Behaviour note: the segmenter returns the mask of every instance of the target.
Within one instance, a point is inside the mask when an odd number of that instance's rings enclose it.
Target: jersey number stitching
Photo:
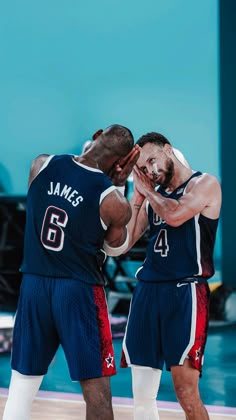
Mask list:
[[[68,221],[68,216],[66,212],[62,209],[54,206],[49,206],[46,210],[42,226],[41,233],[41,241],[44,247],[53,251],[58,251],[62,250],[64,243],[64,239],[65,235],[63,229],[66,225]]]
[[[167,230],[165,229],[161,229],[158,235],[154,245],[154,252],[160,252],[160,253],[162,257],[166,257],[168,253],[169,249],[169,247],[167,237]]]

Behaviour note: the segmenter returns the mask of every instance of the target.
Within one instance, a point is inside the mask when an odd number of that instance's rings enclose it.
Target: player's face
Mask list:
[[[167,156],[165,149],[161,147],[151,143],[146,143],[141,149],[140,157],[137,162],[137,167],[153,181],[157,184],[161,185],[165,188],[168,186],[174,174],[174,164],[172,159]]]

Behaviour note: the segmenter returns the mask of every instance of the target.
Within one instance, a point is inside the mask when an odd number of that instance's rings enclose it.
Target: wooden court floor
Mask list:
[[[80,401],[64,401],[53,399],[44,399],[36,398],[33,404],[31,420],[85,420],[85,406],[84,402]],[[115,420],[133,420],[132,407],[130,406],[123,406],[115,404],[113,405],[114,411],[114,416]],[[185,420],[184,414],[179,410],[171,410],[159,408],[160,420]],[[223,420],[236,419],[236,416],[232,415],[225,415],[218,413],[220,414],[210,414],[210,420]],[[2,396],[0,398],[0,417],[2,415],[6,401],[6,397]]]

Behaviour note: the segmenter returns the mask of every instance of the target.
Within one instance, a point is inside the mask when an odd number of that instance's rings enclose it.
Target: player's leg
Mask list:
[[[132,298],[125,336],[123,342],[123,350],[121,364],[122,367],[130,366],[132,375],[132,386],[134,402],[134,420],[141,420],[149,419],[153,420],[159,419],[156,401],[159,388],[161,374],[161,370],[163,366],[163,358],[161,346],[159,324],[159,306],[158,302],[159,288],[158,284],[152,283],[139,282],[136,287]]]
[[[153,369],[148,367],[133,365],[131,366],[132,378],[132,387],[134,403],[134,420],[159,420],[159,418],[156,400],[159,388],[160,380],[162,371],[159,369]]]
[[[162,345],[160,339],[160,331],[159,308],[158,298],[159,292],[158,290],[160,286],[156,283],[150,283],[139,281],[135,288],[130,306],[129,314],[124,338],[122,348],[123,350],[121,363],[121,367],[125,367],[134,365],[150,367],[154,369],[162,369],[163,363]]]
[[[11,359],[12,375],[9,390],[9,394],[4,413],[4,420],[25,420],[30,418],[30,413],[32,402],[38,390],[43,378],[54,355],[58,346],[58,338],[51,317],[51,312],[50,303],[48,297],[48,280],[40,277],[27,275],[23,277],[13,333],[12,357]]]
[[[112,400],[110,384],[110,377],[103,377],[99,378],[82,380],[80,382],[86,404],[86,420],[113,420]]]
[[[208,420],[209,418],[206,408],[204,406],[199,393],[199,371],[193,368],[190,361],[187,358],[182,366],[175,366],[171,367],[171,372],[175,390],[178,400],[183,409],[184,410],[188,420]]]
[[[16,371],[12,370],[11,378],[8,397],[3,416],[2,420],[26,420],[30,419],[30,415],[32,403],[41,384],[43,376],[31,376],[23,375]]]
[[[199,379],[202,369],[203,358],[207,335],[208,321],[209,293],[209,288],[207,284],[184,283],[182,287],[169,286],[169,305],[166,317],[163,321],[163,332],[169,325],[169,335],[164,334],[163,341],[164,351],[167,369],[171,370],[175,391],[178,399],[187,416],[188,420],[204,420],[209,419],[207,412],[201,400],[199,392]],[[170,319],[170,315],[175,309],[175,316]]]
[[[113,414],[111,402],[110,377],[116,373],[111,332],[108,316],[107,305],[105,293],[103,288],[99,286],[92,286],[78,280],[68,279],[59,279],[54,296],[54,309],[53,313],[61,343],[65,353],[72,381],[79,381],[81,384],[86,404],[86,416],[89,420],[98,419],[108,420],[113,419]]]

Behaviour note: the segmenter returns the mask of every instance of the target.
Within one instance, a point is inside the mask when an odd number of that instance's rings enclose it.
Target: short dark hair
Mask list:
[[[102,136],[107,139],[107,145],[108,145],[113,148],[113,149],[118,155],[123,157],[124,156],[128,154],[132,149],[134,145],[134,140],[132,132],[126,127],[125,127],[121,125],[115,124],[108,127],[103,131]]]
[[[141,147],[142,147],[147,143],[152,143],[162,147],[166,144],[171,144],[167,138],[161,134],[156,132],[151,132],[142,136],[138,139],[137,144]]]

